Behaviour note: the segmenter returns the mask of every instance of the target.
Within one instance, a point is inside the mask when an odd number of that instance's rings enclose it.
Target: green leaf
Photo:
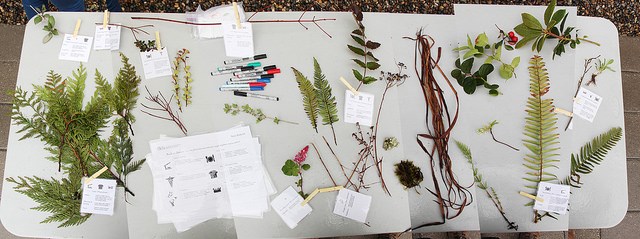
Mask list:
[[[475,48],[471,40],[469,35],[467,35],[467,46],[470,48],[468,49],[472,49]]]
[[[470,50],[464,54],[463,59],[466,59],[471,57],[475,55],[475,54],[479,54],[480,53],[477,49],[473,48],[475,49]]]
[[[48,24],[52,27],[56,26],[55,25],[55,18],[52,16],[51,15],[48,19]]]
[[[314,85],[317,98],[318,102],[318,109],[324,125],[331,125],[333,131],[333,123],[337,122],[339,121],[337,105],[336,98],[333,96],[331,87],[329,82],[323,74],[320,66],[315,57],[314,58]]]
[[[367,69],[371,70],[375,70],[379,68],[380,66],[380,64],[376,62],[367,62],[366,67]]]
[[[298,87],[302,96],[302,101],[304,110],[309,120],[311,125],[317,133],[317,126],[318,110],[319,112],[318,106],[318,102],[316,93],[312,83],[302,73],[296,69],[292,67],[292,69],[296,78],[297,84],[298,82]]]
[[[42,16],[39,15],[35,17],[34,20],[34,25],[36,25],[40,23],[43,19]]]
[[[516,43],[515,48],[518,49],[524,46],[529,42],[532,40],[536,39],[536,37],[526,37],[522,39]]]
[[[348,48],[353,52],[358,55],[363,56],[365,56],[365,53],[363,49],[350,45],[348,45]]]
[[[351,35],[351,36],[354,40],[355,41],[360,45],[363,46],[365,46],[365,43],[363,39],[355,35]]]
[[[546,38],[540,38],[537,43],[536,49],[538,53],[539,52],[542,50],[542,49],[544,45],[545,39]]]
[[[556,4],[556,0],[552,0],[550,4],[547,7],[544,14],[544,21],[547,26],[548,26],[550,20],[555,8]]]
[[[473,66],[474,58],[469,58],[462,63],[460,67],[460,70],[464,73],[470,74],[471,73],[471,69]]]
[[[362,76],[360,72],[354,69],[352,69],[353,74],[355,78],[359,81],[362,81],[363,80]]]
[[[546,27],[549,28],[555,26],[556,24],[561,22],[565,16],[566,15],[568,14],[565,9],[560,9],[562,10],[559,10],[553,14],[552,21],[556,23],[552,24],[551,24]]]
[[[579,174],[588,174],[592,172],[596,166],[601,164],[608,152],[616,145],[618,141],[622,139],[622,129],[619,127],[615,127],[601,134],[590,141],[580,148],[579,153],[573,154],[571,156],[571,169],[570,175],[562,183],[575,187],[579,187],[583,183],[579,180],[584,176]]]
[[[353,61],[363,68],[367,68],[366,67],[365,63],[358,59],[352,59]]]
[[[528,13],[522,13],[522,19],[525,26],[531,29],[540,30],[542,30],[542,26],[538,20],[532,15]]]
[[[459,51],[471,49],[467,46],[462,46],[460,47],[454,48],[453,51]]]
[[[462,80],[464,77],[464,76],[461,70],[459,69],[455,69],[451,72],[451,76],[458,80]]]
[[[302,169],[306,171],[310,169],[310,165],[308,164],[303,164],[302,167]]]
[[[493,65],[491,64],[484,64],[479,68],[478,73],[481,77],[485,77],[489,75],[494,69]]]
[[[48,42],[52,39],[53,35],[52,33],[48,33],[48,34],[44,36],[42,42],[43,44]]]
[[[476,42],[476,46],[484,47],[488,45],[489,44],[489,40],[486,34],[487,33],[483,33],[478,35],[475,41]]]
[[[373,77],[369,76],[367,76],[363,79],[363,83],[366,84],[370,84],[376,81],[377,81],[377,79]]]
[[[499,95],[499,91],[495,89],[491,89],[490,91],[489,89],[489,94],[492,96],[497,96]]]
[[[520,24],[514,28],[514,30],[517,34],[522,36],[525,38],[534,38],[542,34],[542,30],[539,30],[531,29],[524,25],[525,24]]]
[[[474,93],[476,89],[476,85],[473,79],[471,78],[466,78],[464,83],[463,88],[465,92],[465,93],[469,94],[473,94]],[[467,80],[468,79],[470,80]]]
[[[283,173],[284,174],[288,176],[298,176],[299,174],[300,169],[298,165],[292,160],[290,159],[285,162],[281,169]]]
[[[455,65],[456,68],[460,68],[461,66],[461,60],[459,57],[457,60],[456,58]]]
[[[505,49],[509,51],[511,51],[515,49],[513,47],[509,45],[505,45]]]
[[[500,76],[504,79],[509,79],[513,77],[513,69],[510,65],[504,64],[502,64],[499,68],[499,72]]]
[[[518,57],[520,56],[516,57],[512,60],[511,65],[514,69],[517,68],[520,62],[520,57]]]

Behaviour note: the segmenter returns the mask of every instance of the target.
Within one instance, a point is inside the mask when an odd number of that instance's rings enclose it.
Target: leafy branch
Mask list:
[[[493,132],[493,127],[499,123],[497,120],[493,120],[493,121],[486,125],[485,125],[477,130],[478,135],[479,134],[483,134],[487,132],[489,132],[491,135],[494,141],[501,144],[506,146],[516,151],[519,151],[519,149],[512,146],[497,139],[496,138]]]
[[[544,17],[544,22],[545,26],[543,27],[539,20],[529,13],[522,13],[522,23],[515,27],[513,30],[524,38],[516,44],[516,49],[523,47],[529,42],[533,41],[531,49],[538,52],[542,50],[546,40],[555,38],[559,41],[553,50],[553,57],[558,56],[565,52],[565,46],[568,45],[573,49],[583,41],[591,43],[600,46],[600,44],[593,41],[587,40],[588,36],[579,37],[576,32],[575,38],[571,35],[575,27],[565,27],[565,25],[568,14],[566,10],[562,9],[555,11],[556,4],[557,0],[552,0],[545,10]]]
[[[507,224],[507,228],[510,230],[512,229],[518,231],[518,226],[515,222],[511,221],[506,217],[506,213],[498,196],[493,187],[488,186],[487,182],[483,179],[482,174],[480,174],[473,160],[470,148],[466,145],[456,140],[455,142],[457,146],[463,154],[468,163],[471,165],[474,177],[474,180],[478,188],[484,190],[487,195],[491,200],[496,208],[500,213],[503,218]]]
[[[174,95],[178,108],[182,113],[182,99],[185,103],[185,107],[191,103],[191,88],[190,83],[193,81],[191,77],[190,67],[187,63],[188,55],[190,51],[184,48],[178,51],[174,61],[173,60],[172,79],[173,87],[174,91]],[[184,89],[181,95],[180,89],[181,89],[179,80],[180,69],[180,65],[186,74],[184,74],[185,84]]]
[[[46,13],[46,8],[43,4],[42,8],[38,9],[30,5],[30,6],[37,14],[37,15],[34,19],[34,24],[36,25],[43,21],[44,19],[45,23],[43,30],[48,33],[43,37],[42,43],[44,44],[47,43],[51,40],[54,35],[60,35],[56,27],[55,29],[55,18],[52,16]]]
[[[611,67],[614,61],[613,59],[600,59],[598,56],[597,60],[598,60],[595,64],[596,68],[596,72],[592,73],[591,78],[586,84],[587,86],[592,85],[590,84],[596,85],[596,77],[603,73],[603,72],[608,70],[612,72],[616,72]]]
[[[230,114],[234,116],[238,115],[241,112],[249,114],[255,117],[256,119],[256,123],[259,123],[265,119],[272,119],[275,124],[279,124],[281,122],[298,125],[297,124],[299,123],[283,120],[277,117],[270,117],[264,114],[261,109],[255,109],[250,106],[251,105],[246,104],[240,107],[239,105],[234,103],[235,104],[225,104],[223,109],[226,114]]]
[[[372,51],[380,47],[380,43],[369,40],[366,35],[365,28],[362,22],[363,18],[363,14],[360,7],[352,3],[351,9],[353,16],[358,28],[352,31],[350,37],[361,47],[357,47],[349,44],[347,45],[348,49],[357,55],[361,56],[363,60],[357,59],[351,59],[362,68],[362,73],[358,70],[352,68],[353,75],[359,82],[358,89],[364,84],[370,84],[376,81],[376,78],[367,75],[367,70],[375,70],[380,67],[379,60],[373,55]]]
[[[593,139],[580,148],[579,154],[571,154],[571,173],[562,183],[573,187],[580,188],[582,184],[580,180],[582,175],[591,173],[595,166],[599,165],[604,159],[606,155],[617,143],[622,137],[622,129],[619,127],[615,127],[602,134],[601,134]]]

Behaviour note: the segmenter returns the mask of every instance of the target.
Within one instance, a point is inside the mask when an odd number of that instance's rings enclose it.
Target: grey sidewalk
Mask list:
[[[583,239],[614,239],[637,238],[637,233],[640,226],[640,95],[638,91],[640,84],[640,37],[620,37],[622,76],[624,92],[624,103],[627,149],[627,167],[629,187],[629,203],[628,212],[625,218],[618,226],[608,229],[576,230],[576,238]],[[9,115],[11,110],[10,97],[6,92],[15,88],[24,31],[24,26],[0,25],[0,50],[1,54],[0,63],[0,177],[3,177],[7,141],[10,119]],[[541,234],[544,239],[562,239],[567,238],[567,232],[549,232]],[[414,234],[412,238],[419,238],[423,237],[435,239],[442,239],[447,238],[447,233],[430,233],[428,234]],[[518,238],[518,234],[514,233],[507,234],[482,234],[482,236],[491,236],[506,239]],[[4,227],[0,227],[0,238],[17,238],[6,231]],[[351,238],[380,238],[374,234],[373,236],[350,237]],[[402,238],[411,238],[407,236]]]

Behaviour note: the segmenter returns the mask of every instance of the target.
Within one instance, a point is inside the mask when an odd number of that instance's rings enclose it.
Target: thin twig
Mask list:
[[[337,156],[333,149],[324,136],[322,136],[323,139],[326,145],[327,145],[334,157],[337,161],[340,166],[342,172],[344,177],[348,180],[347,183],[347,184],[349,183],[353,184],[350,180],[345,171],[345,165],[344,167],[340,160]]]
[[[314,143],[311,143],[311,144],[315,150],[316,153],[322,164],[329,176],[335,187],[337,184],[333,178],[331,174],[323,160],[317,148]]]
[[[516,151],[520,151],[519,149],[512,146],[504,142],[500,141],[495,137],[493,133],[492,128],[489,128],[489,131],[494,141],[501,144],[506,146]]]
[[[580,86],[581,86],[584,79],[584,78],[591,68],[592,68],[591,63],[594,60],[600,57],[600,55],[598,55],[598,56],[586,59],[585,58],[584,65],[584,69],[582,74],[578,82],[576,90],[572,99],[573,101],[576,98],[579,92]],[[573,116],[570,116],[567,125],[566,125],[564,130],[567,131],[572,122],[573,118]]]
[[[171,107],[171,100],[167,101],[167,100],[160,91],[158,95],[153,96],[145,85],[145,88],[148,94],[145,98],[150,101],[158,105],[161,108],[155,108],[149,107],[144,104],[140,104],[145,108],[151,110],[162,111],[167,113],[168,117],[161,116],[142,110],[140,110],[144,113],[157,118],[174,122],[179,128],[186,137],[187,133],[187,130],[180,118],[178,112],[174,112]],[[172,96],[170,99],[174,97]]]

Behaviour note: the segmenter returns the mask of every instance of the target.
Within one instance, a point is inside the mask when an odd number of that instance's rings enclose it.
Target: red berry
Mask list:
[[[515,35],[513,31],[512,31],[508,33],[509,37],[514,37]]]
[[[519,41],[518,40],[518,37],[517,36],[513,36],[512,38],[511,36],[511,40],[515,42]]]

